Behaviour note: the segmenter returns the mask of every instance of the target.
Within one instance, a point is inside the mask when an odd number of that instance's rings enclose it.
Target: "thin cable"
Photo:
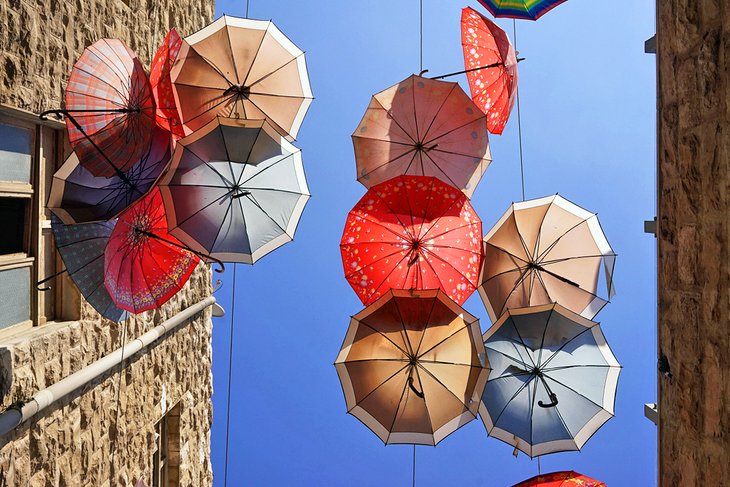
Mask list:
[[[523,151],[522,137],[520,104],[519,87],[519,83],[516,87],[516,95],[517,109],[518,129],[519,150],[520,160],[521,182],[522,197],[522,201],[525,201],[525,183],[524,174]],[[513,34],[515,51],[517,52],[517,43],[516,20],[513,18]]]
[[[416,483],[416,446],[417,445],[413,444],[413,455],[412,476],[412,486],[415,487]]]
[[[538,476],[542,475],[541,474],[541,471],[540,456],[537,457],[538,472]]]
[[[249,0],[246,0],[246,18],[249,18]]]
[[[420,41],[420,69],[419,73],[423,73],[423,0],[419,0],[419,19]]]
[[[126,344],[126,339],[127,321],[124,321],[121,339],[121,357],[119,370],[116,403],[116,420],[115,424],[116,432],[115,443],[119,444],[119,427],[120,405],[120,397],[122,374],[124,366],[124,348]],[[114,469],[114,459],[116,448],[113,447],[111,453],[110,481],[112,481],[114,476],[116,473]],[[136,316],[135,318],[135,324],[136,322]]]
[[[233,340],[234,332],[235,307],[236,289],[236,272],[237,266],[234,262],[233,269],[232,302],[231,307],[231,319],[229,345],[229,359],[228,378],[227,401],[226,426],[225,456],[224,479],[224,487],[227,486],[228,463],[229,443],[229,432],[230,410],[231,385],[232,367]]]

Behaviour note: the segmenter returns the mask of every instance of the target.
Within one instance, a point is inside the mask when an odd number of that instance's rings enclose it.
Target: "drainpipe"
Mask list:
[[[210,296],[195,304],[185,309],[141,336],[119,348],[102,358],[45,389],[38,392],[29,401],[22,401],[10,406],[7,410],[0,415],[0,438],[24,422],[58,400],[109,371],[125,359],[133,355],[159,338],[167,334],[197,314],[216,302],[215,297]]]

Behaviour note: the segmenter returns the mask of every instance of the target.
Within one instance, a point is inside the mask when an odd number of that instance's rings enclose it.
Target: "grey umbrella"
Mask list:
[[[192,249],[226,262],[252,263],[292,239],[309,194],[304,174],[300,151],[275,131],[266,121],[217,118],[178,142],[170,167],[159,184],[165,206],[170,233]]]
[[[557,304],[509,310],[483,336],[487,356],[492,368],[480,405],[480,415],[489,435],[511,444],[531,457],[560,451],[579,450],[585,443],[614,413],[614,403],[620,367],[609,347],[598,324],[582,317]]]

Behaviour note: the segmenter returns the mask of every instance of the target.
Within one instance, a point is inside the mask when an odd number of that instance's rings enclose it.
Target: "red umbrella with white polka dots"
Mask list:
[[[476,288],[482,257],[480,238],[482,230],[481,221],[463,193],[433,177],[417,176],[399,176],[371,188],[349,213],[340,246],[346,278],[364,304],[369,305],[391,289],[410,289],[414,290],[441,289],[453,300],[461,305]]]

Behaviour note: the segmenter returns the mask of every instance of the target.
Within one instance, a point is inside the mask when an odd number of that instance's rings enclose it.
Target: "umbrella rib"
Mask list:
[[[214,204],[225,198],[229,198],[231,193],[226,193],[208,204],[200,208],[196,211],[183,219],[177,222],[175,226],[171,229],[179,228],[185,223]]]
[[[453,83],[450,90],[444,97],[441,101],[441,103],[431,119],[431,120],[423,135],[424,145],[427,143],[425,141],[436,119],[445,105],[447,101],[454,91],[458,85],[457,83]]]
[[[525,263],[525,264],[529,264],[529,261],[522,258],[507,250],[488,241],[485,244],[494,248],[497,250],[505,253],[511,257]]]
[[[484,346],[490,350],[500,354],[509,359],[517,362],[524,367],[525,367],[526,372],[530,367],[525,362],[520,359],[494,348],[490,346]],[[516,348],[516,344],[512,341],[508,342]]]
[[[405,256],[399,260],[395,265],[393,265],[387,275],[383,279],[378,287],[373,289],[370,293],[366,294],[366,301],[370,299],[388,280],[393,274],[398,267],[399,264],[403,262],[407,258]],[[394,287],[388,286],[386,292]]]
[[[363,220],[369,222],[382,228],[386,230],[391,233],[405,242],[404,234],[398,233],[382,223],[360,214],[358,217]],[[364,243],[374,243],[372,242],[361,242]]]
[[[525,343],[515,324],[514,319],[512,320],[511,321],[512,325],[515,331],[516,332],[520,342],[524,348],[526,352],[526,354],[533,368],[537,366],[536,365],[532,359],[532,357],[530,353],[529,352],[529,348]]]
[[[353,407],[348,410],[348,414],[353,409],[364,401],[381,387],[394,378],[408,366],[407,362],[399,369],[389,377],[367,394],[358,401],[354,403]],[[348,373],[349,376],[349,370]]]
[[[301,96],[297,95],[289,95],[277,94],[261,92],[255,92],[251,91],[250,96],[270,97],[277,98],[286,98],[294,100],[299,100],[303,102],[303,100],[313,100],[313,97],[306,96],[302,95]]]
[[[245,180],[242,180],[245,169],[238,178],[239,184],[246,184],[266,171],[267,171],[288,159],[293,158],[295,154],[301,153],[298,149],[297,151],[285,155],[259,170],[255,172]],[[261,167],[258,165],[247,164],[250,166],[258,169]]]
[[[252,82],[247,84],[248,86],[252,87],[257,84],[263,81],[277,72],[291,64],[297,62],[299,58],[304,56],[303,51],[302,53],[291,58],[291,59],[280,66],[274,69],[265,75]],[[276,95],[272,94],[271,96],[285,96],[293,98],[306,98],[303,96],[298,97],[290,95]],[[264,93],[252,93],[250,94],[266,94]]]
[[[226,187],[231,187],[235,184],[226,177],[208,161],[207,161],[195,153],[193,150],[186,146],[183,146],[185,151],[193,156],[210,169],[226,184]],[[199,186],[196,182],[195,184],[187,184],[187,186]],[[233,172],[231,172],[231,176],[233,177]],[[179,170],[179,164],[178,167]]]
[[[381,261],[392,257],[398,255],[402,251],[397,251],[390,254],[385,255],[371,262],[368,266],[371,266]],[[357,270],[349,273],[349,275],[346,271],[345,275],[346,279],[354,278],[361,270]],[[398,262],[401,262],[405,257],[404,255]],[[351,243],[346,245],[352,245]]]
[[[76,64],[74,68],[84,73],[90,77],[96,79],[102,83],[110,87],[113,91],[117,93],[122,101],[126,101],[126,95],[115,86],[111,84],[108,80],[103,79],[94,73],[81,66],[76,66]],[[72,88],[71,92],[81,95],[86,96],[85,93],[76,91]],[[124,104],[114,103],[120,106],[125,106]],[[77,83],[76,80],[72,86],[76,86]],[[126,80],[122,80],[124,84],[126,84]],[[117,76],[116,72],[114,76]],[[107,99],[106,101],[112,101]]]
[[[462,195],[463,199],[459,198],[452,200],[448,207],[447,207],[441,212],[442,216],[447,214],[449,210],[451,210],[457,203],[461,202],[462,206],[467,203],[466,197]],[[438,222],[438,217],[434,221],[424,233],[424,235],[430,233],[430,232]],[[458,188],[456,191],[459,192]]]
[[[403,229],[406,234],[410,239],[415,239],[411,232],[412,229],[406,224],[404,224],[399,215],[399,213],[394,210],[388,203],[385,199],[376,193],[374,193],[377,198],[381,201],[388,210],[390,214],[394,216],[398,222],[403,228]]]
[[[431,164],[442,173],[451,184],[451,186],[455,187],[461,191],[462,190],[461,185],[453,180],[441,167],[427,152],[422,152],[422,158],[424,154]]]
[[[401,325],[403,336],[404,342],[408,350],[408,354],[407,354],[410,359],[414,354],[414,349],[410,341],[407,330],[406,331],[405,321],[401,312],[397,299],[393,299],[393,303],[398,314],[398,317]]]
[[[109,48],[114,57],[118,60],[124,71],[122,74],[131,80],[132,78],[133,72],[128,69],[124,59],[121,57],[119,52],[110,45],[108,39],[103,39],[103,41]],[[136,64],[134,62],[136,55],[135,53],[134,57],[130,57],[132,65]],[[105,53],[104,57],[111,60]],[[127,79],[121,78],[125,81]]]
[[[234,55],[231,37],[230,34],[230,28],[226,28],[226,37],[228,41],[231,56],[230,57],[232,61],[234,70],[234,74],[236,78],[236,84],[240,85],[241,81],[238,76],[238,70],[236,62],[237,55]],[[255,60],[255,56],[253,59]]]
[[[520,276],[516,280],[514,285],[510,291],[506,296],[501,306],[498,316],[502,314],[508,301],[510,297],[524,281],[527,274],[528,268],[525,268],[523,272],[519,267],[517,270],[520,272]],[[483,282],[482,285],[492,279],[492,278]]]
[[[121,108],[122,109],[126,108],[126,105],[115,100],[94,95],[88,93],[80,92],[72,88],[65,91],[68,93],[72,93],[86,98],[90,98],[104,102],[106,102]],[[74,117],[78,119],[93,118],[98,118],[112,115],[116,117],[123,114],[119,112],[113,112],[111,107],[108,112],[99,112],[75,113]],[[76,110],[75,108],[71,108],[68,110]],[[99,79],[97,77],[93,76],[95,79]],[[116,89],[113,90],[119,93]],[[78,110],[82,110],[80,107]]]
[[[363,175],[358,175],[358,179],[373,173],[379,169],[388,165],[392,163],[401,158],[406,156],[412,152],[416,152],[416,147],[409,144],[400,144],[406,146],[413,147],[412,148],[403,153],[392,158],[375,167],[371,170],[367,172]],[[380,140],[378,139],[370,139],[373,140]],[[405,171],[402,172],[405,174]]]
[[[386,445],[389,440],[392,433],[393,428],[398,417],[398,414],[400,410],[400,407],[403,401],[403,398],[408,388],[408,385],[406,384],[403,389],[400,399],[396,408],[396,410],[391,423],[390,428],[388,428],[388,434],[386,438]]]
[[[444,259],[435,252],[431,251],[428,249],[424,249],[424,251],[429,253],[438,260],[452,268],[455,272],[463,277],[466,277],[463,272],[459,270],[452,264]],[[473,282],[470,278],[469,281],[475,289],[478,286],[478,282]],[[431,267],[434,272],[437,277],[438,273],[432,265]],[[478,272],[476,276],[478,280]],[[441,281],[440,277],[439,279],[440,283]]]
[[[258,202],[252,194],[249,194],[245,196],[273,223],[285,234],[291,237],[286,230],[279,225],[279,223],[274,220],[263,208]]]
[[[571,342],[587,332],[591,332],[594,326],[598,326],[596,324],[592,326],[587,328],[579,333],[573,337],[567,340],[554,352],[547,359],[543,365],[543,368],[546,367],[549,362],[561,351]]]
[[[419,358],[421,354],[420,351],[426,332],[429,328],[435,307],[436,307],[437,298],[433,298],[430,310],[426,320],[424,324],[424,329],[422,333],[417,346],[414,355]]]
[[[418,366],[421,368],[429,375],[440,385],[446,390],[461,404],[465,406],[467,410],[471,411],[464,401],[462,400],[442,382],[433,374],[427,369],[420,364]],[[461,366],[460,364],[456,366]]]
[[[549,368],[542,368],[543,373],[568,369],[575,368],[614,368],[618,367],[613,365],[607,364],[577,364],[575,365],[561,366]]]
[[[539,264],[544,267],[544,266],[561,263],[567,261],[579,259],[594,258],[604,258],[608,255],[616,255],[614,254],[593,254],[595,255],[590,255],[574,256],[557,259],[555,259],[548,261],[543,260]]]
[[[468,223],[452,228],[449,229],[443,232],[433,235],[429,235],[429,239],[435,239],[442,236],[452,232],[460,229],[478,225],[478,224],[482,222],[473,221],[469,221]],[[432,244],[435,246],[438,244]]]
[[[231,223],[228,219],[233,217],[228,215],[232,215],[233,206],[233,202],[229,201],[229,204],[219,225],[214,239],[209,249],[202,245],[201,246],[212,254],[213,253],[224,226],[228,222],[229,229],[230,227]],[[246,228],[245,223],[244,219],[244,228]],[[243,220],[243,214],[242,217]]]
[[[426,411],[426,416],[428,420],[432,438],[435,433],[433,422],[428,406],[426,402],[425,395],[421,398],[424,403],[424,407]],[[421,387],[421,394],[423,395],[424,392],[423,387],[423,382],[420,377],[420,374],[418,370],[419,365],[412,368],[414,369],[420,385]],[[433,438],[433,439],[435,443],[435,438]]]
[[[545,338],[548,326],[555,310],[555,305],[551,309],[549,314],[545,322],[545,328],[544,328],[539,350],[537,364],[539,368],[541,365],[542,354],[545,341]],[[547,294],[547,288],[546,291]]]
[[[549,245],[547,249],[540,254],[535,260],[539,262],[546,257],[549,252],[554,248],[561,239],[576,228],[585,223],[592,218],[596,216],[593,214],[587,218],[582,220],[571,227],[558,237]]]
[[[384,338],[385,340],[391,344],[407,358],[409,353],[401,347],[396,343],[389,337],[384,333],[374,326],[370,325],[367,321],[360,321],[356,321],[361,325],[365,326]],[[405,358],[401,359],[392,359],[395,360],[400,360],[407,364],[407,362]]]
[[[440,147],[435,147],[432,152],[438,152],[448,154],[465,157],[466,158],[474,158],[485,159],[486,154],[478,155],[472,155],[459,152],[451,150],[445,150],[438,148]],[[492,160],[490,159],[486,159],[490,161]]]
[[[182,287],[174,277],[162,266],[160,264],[157,260],[153,252],[151,252],[151,244],[150,247],[150,259],[155,262],[155,263],[160,270],[169,280],[169,281],[176,290],[176,292],[181,291]],[[180,249],[176,249],[176,252],[182,253],[183,252],[187,252]],[[165,246],[169,249],[169,245],[165,245]],[[162,243],[162,241],[159,242]],[[145,280],[146,283],[146,277]]]
[[[414,146],[418,144],[418,141],[413,138],[404,128],[390,111],[388,111],[380,101],[373,95],[372,100],[375,101],[386,114],[400,129],[413,143]]]
[[[251,58],[251,62],[246,73],[243,77],[243,85],[251,85],[247,83],[247,81],[249,76],[253,68],[254,64],[256,64],[257,59],[267,35],[269,31],[269,27],[271,26],[271,21],[269,21],[269,24],[265,30],[260,42],[257,47],[255,52]]]
[[[188,44],[191,50],[204,61],[204,62],[210,66],[212,70],[231,86],[234,85],[222,71],[210,60],[199,51],[198,50],[196,45],[192,44]],[[176,82],[172,82],[173,84],[177,84]],[[184,60],[183,63],[184,66]]]
[[[421,356],[426,354],[432,351],[436,348],[443,344],[446,341],[450,339],[458,333],[465,329],[467,329],[469,325],[468,325],[464,321],[464,325],[460,327],[455,331],[444,338],[420,354]]]
[[[530,404],[529,417],[530,415],[530,453],[534,447],[534,427],[535,425],[533,420],[535,404],[537,397],[538,380],[534,379],[530,382],[534,382],[534,390],[532,396],[532,400]],[[566,429],[567,432],[570,433],[569,430]],[[529,456],[532,458],[532,455]]]
[[[512,396],[512,397],[507,400],[502,408],[496,418],[492,421],[493,427],[497,427],[497,424],[502,415],[509,405],[525,388],[529,386],[533,379],[529,379],[521,384],[517,390]],[[511,375],[503,377],[513,377]],[[492,433],[488,430],[488,434]],[[490,418],[491,420],[491,414],[489,414]],[[488,407],[486,411],[489,411]]]
[[[424,145],[429,145],[438,140],[446,136],[451,134],[456,131],[475,123],[482,119],[486,119],[486,115],[479,109],[477,107],[477,111],[481,114],[481,117],[475,119],[461,125],[453,128],[431,139],[424,143]]]
[[[221,101],[210,107],[191,117],[186,119],[182,124],[186,125],[200,117],[209,113],[210,112],[216,112],[221,109],[218,108],[225,103],[227,103],[236,98],[235,96],[229,96],[221,96]]]

